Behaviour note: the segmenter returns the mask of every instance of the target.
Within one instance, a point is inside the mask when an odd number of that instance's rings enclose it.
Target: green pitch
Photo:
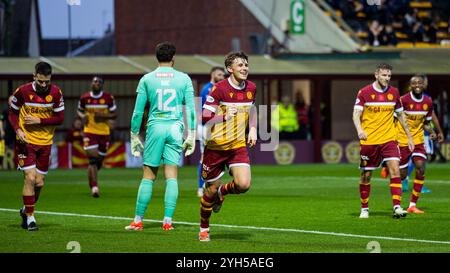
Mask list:
[[[37,206],[36,218],[40,229],[37,233],[21,230],[18,210],[22,205],[21,195],[23,180],[21,172],[0,172],[0,252],[71,252],[67,248],[68,242],[75,241],[81,245],[81,252],[156,252],[161,253],[210,252],[370,252],[367,244],[379,244],[382,252],[450,252],[450,234],[448,230],[450,219],[450,181],[448,173],[449,165],[428,164],[425,184],[433,193],[423,194],[417,206],[427,212],[423,215],[409,215],[403,219],[391,219],[392,204],[387,180],[379,178],[379,171],[374,172],[370,203],[370,219],[358,219],[360,209],[358,183],[359,172],[356,165],[335,165],[252,166],[252,187],[248,193],[238,196],[227,196],[220,213],[211,215],[211,242],[198,242],[199,199],[196,195],[197,182],[196,167],[181,167],[179,183],[180,193],[174,219],[176,228],[170,232],[161,230],[163,214],[164,182],[160,177],[154,185],[153,197],[146,214],[143,231],[127,231],[123,228],[129,224],[133,217],[138,186],[141,176],[141,169],[105,169],[99,173],[101,197],[97,199],[90,197],[85,170],[51,170]],[[402,205],[406,208],[409,203],[410,193],[403,195]]]

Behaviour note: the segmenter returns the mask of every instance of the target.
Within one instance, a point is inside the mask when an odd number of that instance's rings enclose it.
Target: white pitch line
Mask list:
[[[331,176],[285,176],[281,178],[284,178],[300,180],[330,180],[328,179],[354,182],[359,182],[359,179],[360,180],[358,176],[353,177]],[[450,184],[450,180],[441,180],[429,179],[425,179],[425,183],[448,184]],[[371,181],[380,182],[385,182],[389,183],[389,179],[387,178],[371,178]],[[409,182],[413,181],[415,179],[409,178]]]
[[[441,244],[450,245],[450,241],[439,241],[418,239],[408,238],[402,238],[379,236],[362,235],[332,232],[315,231],[307,230],[296,229],[278,228],[264,227],[248,226],[228,225],[222,224],[211,224],[211,226],[228,228],[243,229],[261,230],[272,231],[289,232],[310,234],[325,235],[345,237],[361,238],[386,240],[395,241],[418,242],[424,243]],[[81,214],[56,212],[36,211],[37,214],[80,217],[91,218],[103,219],[122,220],[133,220],[133,218],[127,217],[106,216],[98,215]],[[196,226],[200,223],[184,222],[175,221],[174,223],[178,224]],[[0,211],[11,212],[18,212],[18,209],[0,208]],[[158,220],[148,219],[144,219],[143,222],[154,222],[161,223],[164,221]]]

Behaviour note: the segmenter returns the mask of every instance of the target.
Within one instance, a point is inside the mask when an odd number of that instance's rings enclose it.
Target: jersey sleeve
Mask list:
[[[398,90],[396,93],[396,97],[395,112],[399,113],[400,112],[404,111],[403,105],[401,99],[401,97],[399,95]]]
[[[188,124],[188,128],[191,130],[195,130],[196,126],[195,122],[196,120],[196,115],[194,97],[194,89],[192,83],[192,81],[188,75],[186,75],[186,81],[185,98],[184,99],[186,107],[187,120]]]
[[[356,102],[355,100],[354,110],[359,110],[363,111],[365,102],[365,98],[364,98],[362,90],[360,90],[357,95]]]
[[[137,96],[133,113],[131,121],[131,132],[135,134],[139,133],[145,108],[147,101],[147,93],[145,89],[145,81],[143,76],[140,81],[136,90],[137,94]]]
[[[84,96],[82,96],[79,101],[78,104],[78,109],[80,112],[84,112],[85,110],[86,101],[85,100],[83,97]]]
[[[53,106],[53,111],[55,112],[59,112],[64,111],[65,107],[64,106],[64,100],[63,95],[61,90],[59,89],[55,98],[55,102]]]
[[[18,87],[14,93],[13,93],[11,101],[11,105],[10,106],[13,110],[18,111],[19,111],[22,106],[23,106],[24,102],[24,101],[21,89],[19,88]]]
[[[115,101],[114,95],[113,97],[111,94],[110,99],[108,104],[108,108],[110,112],[114,112],[117,108]]]
[[[432,104],[431,99],[430,101],[428,111],[426,117],[426,121],[432,121],[432,114],[434,110],[433,103]]]

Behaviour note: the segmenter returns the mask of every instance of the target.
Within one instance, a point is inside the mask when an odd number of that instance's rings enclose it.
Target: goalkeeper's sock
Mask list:
[[[165,204],[164,217],[172,218],[173,217],[176,206],[178,195],[178,186],[177,179],[170,178],[172,179],[166,179],[166,186],[164,204]]]
[[[142,222],[143,218],[142,216],[136,215],[134,219],[134,223],[137,223]]]
[[[153,181],[150,179],[142,179],[141,182],[138,193],[136,206],[135,215],[142,217],[144,216],[145,212],[150,201],[152,196],[152,191]]]
[[[172,223],[172,218],[170,217],[164,217],[163,222],[163,224],[167,224],[171,225]]]

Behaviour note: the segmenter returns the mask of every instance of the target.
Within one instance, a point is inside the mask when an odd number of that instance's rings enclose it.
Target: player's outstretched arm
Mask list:
[[[354,109],[353,114],[353,122],[357,132],[359,140],[367,140],[367,135],[362,128],[361,121],[361,116],[363,112],[363,110],[358,109]]]

